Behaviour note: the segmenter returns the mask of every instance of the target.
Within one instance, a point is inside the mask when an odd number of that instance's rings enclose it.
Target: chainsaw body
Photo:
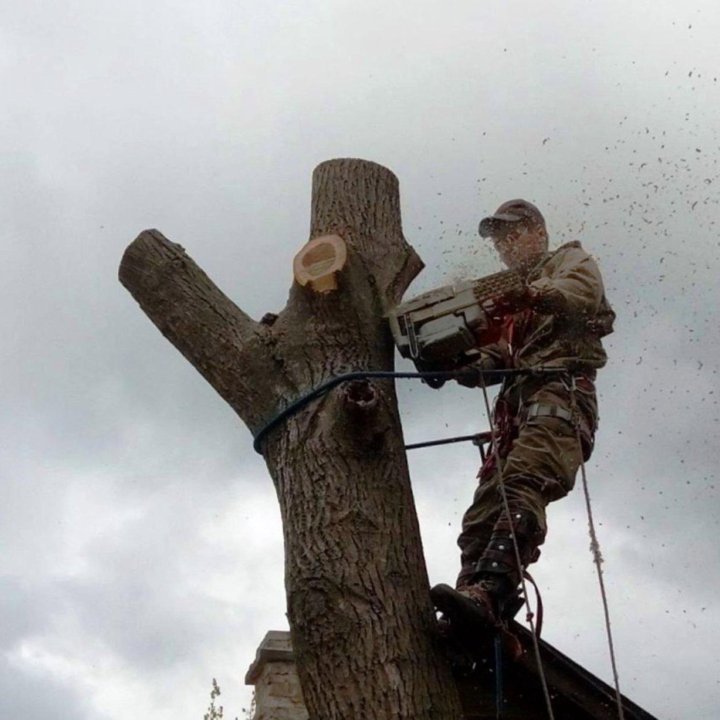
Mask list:
[[[488,332],[498,321],[491,311],[510,298],[521,297],[526,289],[518,274],[508,270],[474,280],[464,281],[435,289],[398,305],[387,316],[395,342],[402,356],[412,359],[419,368],[425,369],[464,364],[471,361],[479,355],[479,346],[487,342]]]

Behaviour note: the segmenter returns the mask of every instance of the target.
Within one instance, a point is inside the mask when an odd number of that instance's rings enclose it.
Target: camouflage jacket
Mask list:
[[[602,278],[596,261],[584,251],[579,242],[573,241],[544,256],[527,274],[526,281],[533,299],[531,307],[506,317],[501,341],[481,348],[482,358],[478,363],[482,368],[533,367],[543,366],[560,367],[594,376],[596,370],[606,364],[607,357],[601,341],[602,337],[611,333],[615,315],[606,299]]]

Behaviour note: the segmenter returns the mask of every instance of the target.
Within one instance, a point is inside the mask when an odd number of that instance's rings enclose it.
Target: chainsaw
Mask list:
[[[520,309],[527,292],[525,284],[515,271],[506,270],[477,279],[444,286],[428,292],[395,307],[387,316],[394,340],[402,356],[413,360],[419,371],[460,366],[471,362],[479,356],[481,346],[497,340],[503,315]]]

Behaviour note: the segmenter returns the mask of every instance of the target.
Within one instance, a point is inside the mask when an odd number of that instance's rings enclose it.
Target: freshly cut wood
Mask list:
[[[302,286],[308,286],[317,292],[329,292],[338,288],[336,274],[344,267],[347,257],[347,247],[343,239],[338,235],[329,235],[310,240],[295,257],[293,267],[295,280]]]

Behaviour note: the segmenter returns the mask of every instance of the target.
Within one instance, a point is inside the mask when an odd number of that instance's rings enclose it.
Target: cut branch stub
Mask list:
[[[343,239],[338,235],[329,235],[310,240],[296,255],[293,263],[294,279],[302,286],[309,285],[314,292],[326,293],[337,289],[336,275],[345,265],[347,258],[347,247]]]

